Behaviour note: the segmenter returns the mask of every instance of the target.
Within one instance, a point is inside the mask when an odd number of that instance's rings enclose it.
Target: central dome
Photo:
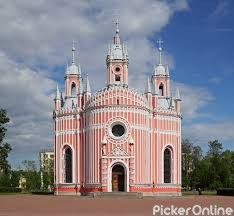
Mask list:
[[[160,64],[157,66],[156,65],[155,71],[155,75],[166,75],[166,70],[164,66]]]
[[[135,106],[142,107],[148,109],[149,109],[149,105],[147,100],[145,96],[144,95],[139,93],[134,90],[125,87],[119,86],[110,86],[112,87],[107,87],[99,91],[91,97],[91,99],[85,104],[86,108],[91,108],[103,106],[119,105],[126,106]]]
[[[79,74],[79,70],[77,66],[74,64],[72,64],[72,65],[68,67],[68,69],[67,73],[70,74]]]

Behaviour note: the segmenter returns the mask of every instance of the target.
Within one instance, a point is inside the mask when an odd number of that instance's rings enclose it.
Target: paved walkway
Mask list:
[[[200,205],[208,208],[211,205],[217,205],[217,207],[232,207],[234,210],[234,197],[208,196],[187,196],[175,198],[164,197],[140,199],[112,198],[109,199],[105,198],[94,198],[69,196],[23,195],[0,195],[0,216],[80,216],[78,215],[87,216],[103,216],[107,215],[130,216],[148,216],[152,215],[153,205],[162,205],[166,207],[173,205],[177,207],[192,207],[195,205]]]

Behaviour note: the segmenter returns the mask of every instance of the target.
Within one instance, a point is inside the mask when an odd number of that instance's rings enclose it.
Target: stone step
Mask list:
[[[103,198],[143,198],[142,193],[138,192],[95,192],[91,194],[90,193],[91,197],[96,198],[94,197]]]

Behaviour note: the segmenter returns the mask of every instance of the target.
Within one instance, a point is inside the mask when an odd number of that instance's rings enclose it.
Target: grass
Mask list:
[[[198,195],[198,191],[185,191],[181,193],[183,194],[181,195],[185,196],[194,195]],[[202,195],[217,195],[217,191],[202,191]]]
[[[20,195],[27,194],[31,194],[31,192],[23,191],[21,192],[0,192],[0,196],[3,195]]]

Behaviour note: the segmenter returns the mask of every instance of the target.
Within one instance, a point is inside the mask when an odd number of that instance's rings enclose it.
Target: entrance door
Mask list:
[[[124,168],[120,165],[115,165],[112,169],[112,191],[124,191],[125,189],[125,175]]]

